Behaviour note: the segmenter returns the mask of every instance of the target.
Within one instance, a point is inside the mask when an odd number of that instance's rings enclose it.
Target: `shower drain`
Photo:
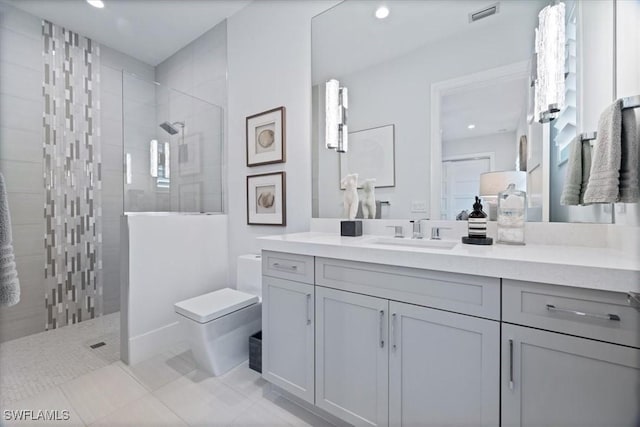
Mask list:
[[[95,349],[106,345],[106,343],[102,341],[97,343],[96,343],[89,346],[90,348]]]

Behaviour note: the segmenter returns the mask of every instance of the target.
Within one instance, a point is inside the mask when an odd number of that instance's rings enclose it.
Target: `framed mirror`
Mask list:
[[[540,13],[550,2],[536,0],[488,2],[477,0],[420,2],[399,0],[387,4],[389,14],[382,20],[375,15],[379,4],[364,0],[346,0],[312,19],[312,89],[313,217],[342,218],[342,191],[339,185],[344,155],[324,147],[324,83],[333,77],[349,90],[349,138],[367,129],[394,126],[394,186],[376,186],[376,199],[381,202],[381,218],[401,219],[412,218],[453,219],[463,210],[471,208],[471,200],[480,193],[480,176],[485,172],[520,172],[526,175],[525,186],[529,200],[528,215],[529,221],[612,222],[612,205],[562,206],[559,201],[565,178],[569,143],[580,133],[596,130],[599,113],[613,100],[614,2],[607,0],[568,0],[563,2],[565,47],[564,105],[551,122],[541,123],[534,119],[535,39]],[[377,178],[378,169],[363,166],[358,180]],[[383,164],[385,159],[369,160],[367,164]]]

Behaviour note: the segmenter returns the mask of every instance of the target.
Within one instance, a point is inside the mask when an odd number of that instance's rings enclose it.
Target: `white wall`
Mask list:
[[[312,17],[337,3],[336,1],[309,1],[301,2],[279,1],[258,1],[251,4],[228,19],[228,82],[229,94],[228,117],[228,193],[230,281],[235,283],[236,255],[258,251],[259,247],[255,239],[259,236],[308,230],[311,213],[311,132],[310,127],[311,109],[310,26]],[[245,118],[250,115],[279,106],[286,106],[287,163],[249,168],[245,166]],[[287,198],[287,227],[259,226],[247,226],[246,221],[246,175],[286,170]]]
[[[126,226],[123,238],[128,239],[128,254],[124,254],[128,264],[123,281],[123,300],[121,313],[122,325],[122,358],[131,365],[163,351],[184,340],[173,305],[177,302],[219,289],[227,287],[227,215],[134,214],[126,216]]]
[[[396,187],[376,189],[377,198],[391,201],[387,217],[404,218],[410,210],[412,200],[429,200],[430,190],[430,104],[431,84],[437,82],[523,61],[529,60],[533,49],[533,20],[532,16],[532,27],[508,22],[475,32],[471,41],[467,33],[424,47],[404,56],[347,76],[336,76],[349,90],[349,130],[354,131],[389,124],[395,124]],[[319,144],[319,173],[318,182],[324,184],[317,186],[320,217],[337,217],[342,212],[334,207],[341,196],[337,186],[339,165],[337,156],[325,153],[324,145]]]

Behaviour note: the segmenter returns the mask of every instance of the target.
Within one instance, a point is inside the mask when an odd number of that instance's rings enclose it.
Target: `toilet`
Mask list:
[[[239,255],[237,265],[237,289],[225,288],[176,303],[174,307],[198,368],[215,376],[221,375],[248,359],[249,351],[249,337],[261,329],[261,260],[260,255]]]

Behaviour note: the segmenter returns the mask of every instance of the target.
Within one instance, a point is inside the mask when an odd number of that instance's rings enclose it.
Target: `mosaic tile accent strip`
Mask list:
[[[90,39],[43,20],[42,29],[44,68],[43,91],[44,110],[43,117],[43,143],[45,200],[44,207],[45,229],[45,284],[46,330],[53,329],[99,316],[102,312],[101,148],[100,141],[100,46]]]

